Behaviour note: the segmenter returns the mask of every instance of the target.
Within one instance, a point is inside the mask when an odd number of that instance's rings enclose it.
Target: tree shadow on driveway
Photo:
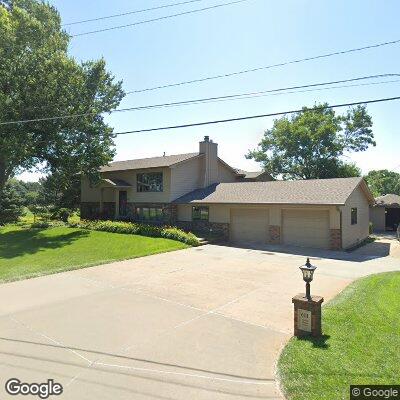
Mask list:
[[[375,259],[386,257],[390,255],[390,243],[376,242],[367,244],[361,247],[351,251],[330,250],[310,248],[279,244],[277,245],[271,244],[237,243],[226,242],[217,244],[215,245],[246,249],[249,251],[263,251],[263,254],[268,255],[273,255],[281,253],[308,257],[311,259],[328,259],[353,262],[363,262]]]
[[[89,236],[89,231],[79,230],[74,230],[70,232],[52,236],[43,234],[44,230],[31,229],[29,230],[20,230],[0,233],[0,258],[7,258],[9,259],[27,254],[33,254],[48,249],[54,249],[66,246],[81,238]]]

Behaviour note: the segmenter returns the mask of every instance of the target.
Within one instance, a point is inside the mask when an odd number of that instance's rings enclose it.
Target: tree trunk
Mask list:
[[[0,193],[2,192],[6,182],[8,178],[6,172],[6,165],[4,161],[0,159]]]

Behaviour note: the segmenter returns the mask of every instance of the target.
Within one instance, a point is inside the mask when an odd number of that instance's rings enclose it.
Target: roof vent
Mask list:
[[[209,142],[209,136],[204,136],[204,140],[205,142]]]

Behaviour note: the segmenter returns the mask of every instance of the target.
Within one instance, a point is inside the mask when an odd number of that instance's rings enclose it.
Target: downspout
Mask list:
[[[340,214],[340,247],[342,251],[343,249],[343,239],[342,222],[342,211],[339,206],[338,209],[338,210]]]

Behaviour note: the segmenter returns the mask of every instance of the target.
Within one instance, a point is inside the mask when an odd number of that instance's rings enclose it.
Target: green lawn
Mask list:
[[[349,399],[349,384],[399,384],[400,370],[400,272],[392,272],[372,276],[358,280],[351,285],[325,307],[323,307],[323,331],[325,336],[320,340],[302,340],[292,338],[282,353],[278,365],[281,382],[288,399],[309,400],[330,400]]]
[[[25,229],[14,226],[7,226],[0,229],[0,282],[20,279],[95,265],[112,261],[138,257],[175,250],[187,248],[188,246],[180,242],[161,238],[155,238],[133,235],[103,232],[64,227],[58,227],[41,230],[35,229]]]

